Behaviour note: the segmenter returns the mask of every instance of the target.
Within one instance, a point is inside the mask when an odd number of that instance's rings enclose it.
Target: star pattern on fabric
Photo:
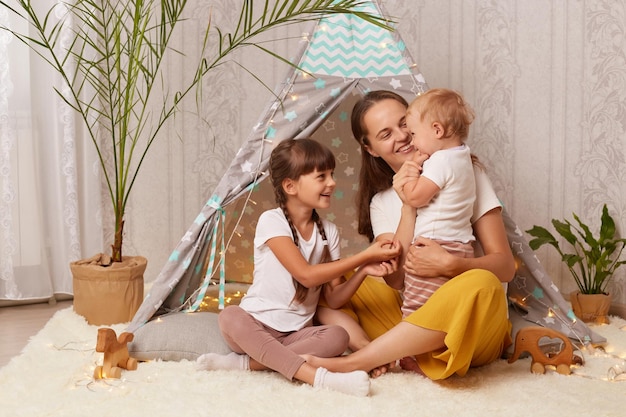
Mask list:
[[[353,175],[354,175],[354,167],[348,166],[344,171],[345,175],[349,177]]]
[[[325,80],[321,78],[319,78],[313,83],[315,88],[319,90],[320,89],[324,89],[326,84]]]
[[[290,111],[284,115],[285,119],[286,119],[291,122],[297,118],[298,117],[296,112],[294,111]]]
[[[400,80],[393,78],[392,79],[389,83],[394,89],[397,89],[402,87],[402,84]]]
[[[334,195],[337,200],[339,200],[343,199],[344,195],[343,191],[340,190],[336,190],[334,194]]]
[[[540,298],[541,300],[544,296],[544,294],[543,289],[539,287],[535,287],[532,293],[535,298],[539,300]]]
[[[330,93],[330,96],[334,98],[335,98],[340,95],[341,91],[339,88],[333,88]]]
[[[347,121],[348,119],[348,113],[345,111],[341,111],[339,115],[339,119],[343,122]]]
[[[334,121],[330,120],[328,120],[323,126],[326,131],[334,131],[335,129],[335,125]]]
[[[187,231],[182,238],[181,241],[185,242],[189,242],[192,241],[191,236],[192,238],[192,233],[191,231]]]
[[[247,161],[243,162],[241,166],[242,172],[251,172],[252,170],[252,164],[249,162],[251,161],[245,160]]]
[[[511,246],[514,251],[515,254],[522,254],[523,252],[523,248],[522,244],[518,242],[514,242]]]
[[[411,91],[413,94],[417,96],[423,93],[425,90],[422,84],[419,84],[417,83],[412,86]]]
[[[331,146],[335,148],[339,148],[341,146],[342,142],[342,140],[338,137],[336,137],[331,139]]]
[[[175,262],[178,261],[179,255],[179,251],[175,250],[170,254],[170,256],[168,260],[171,262]]]
[[[348,161],[349,158],[347,153],[343,152],[341,152],[336,156],[336,160],[340,163],[344,163]]]
[[[265,137],[269,139],[271,139],[275,138],[276,133],[276,129],[271,126],[268,126],[266,130]]]
[[[513,281],[517,287],[519,289],[526,288],[526,277],[521,275],[518,275],[514,281]]]

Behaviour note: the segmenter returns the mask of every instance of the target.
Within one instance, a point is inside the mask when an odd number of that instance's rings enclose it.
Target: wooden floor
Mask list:
[[[6,307],[0,307],[0,368],[6,365],[12,357],[19,355],[21,351],[27,344],[30,338],[39,332],[56,311],[70,307],[73,304],[71,300],[57,302],[53,305],[47,303],[29,304]]]

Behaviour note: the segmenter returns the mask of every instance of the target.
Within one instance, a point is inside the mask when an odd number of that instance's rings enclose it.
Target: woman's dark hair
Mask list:
[[[366,94],[354,105],[351,116],[351,125],[353,136],[360,145],[361,159],[361,166],[359,176],[359,185],[356,197],[356,201],[358,216],[358,233],[367,237],[371,243],[374,238],[370,215],[370,203],[372,198],[376,193],[390,188],[393,184],[394,170],[381,158],[370,155],[366,148],[370,143],[367,135],[369,134],[363,120],[367,112],[376,104],[384,100],[395,100],[407,108],[409,104],[403,97],[391,91],[383,90],[376,90]]]

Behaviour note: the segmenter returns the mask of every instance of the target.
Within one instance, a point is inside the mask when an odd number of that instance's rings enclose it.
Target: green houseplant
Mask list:
[[[53,87],[61,99],[78,114],[97,152],[115,220],[111,257],[97,255],[101,267],[126,262],[123,251],[124,213],[135,181],[149,150],[168,121],[176,115],[184,98],[194,93],[202,95],[202,80],[211,70],[231,59],[233,51],[248,46],[255,47],[285,62],[290,62],[253,41],[257,36],[278,27],[320,18],[323,14],[344,13],[356,15],[372,23],[388,28],[382,18],[358,11],[361,0],[279,0],[258,2],[243,0],[236,2],[241,7],[237,24],[233,32],[227,33],[214,26],[210,18],[204,30],[201,55],[193,65],[192,77],[183,81],[179,89],[172,92],[162,70],[168,56],[185,53],[173,49],[171,43],[176,28],[186,20],[182,17],[189,0],[70,0],[55,3],[42,13],[42,3],[29,0],[0,0],[0,6],[29,23],[29,30],[22,34],[5,27],[0,28],[11,33],[45,60],[60,77],[65,85]],[[141,273],[141,294],[137,298],[143,298],[143,272],[146,266],[144,258]],[[73,262],[75,307],[77,307],[76,273]],[[110,301],[103,301],[103,309],[113,310]],[[105,159],[108,154],[112,155],[112,162]],[[104,298],[101,292],[93,297]],[[260,81],[252,72],[246,69],[255,78]]]
[[[575,224],[566,219],[562,221],[553,218],[552,224],[557,233],[573,247],[573,253],[565,252],[553,234],[543,227],[535,226],[526,232],[534,237],[529,243],[530,247],[535,250],[546,244],[553,246],[561,256],[561,259],[569,269],[578,287],[578,292],[573,293],[571,297],[572,305],[575,315],[585,321],[605,321],[611,301],[610,294],[607,293],[607,286],[617,268],[624,264],[626,260],[619,260],[626,244],[626,239],[616,237],[616,229],[614,220],[609,213],[605,203],[602,211],[599,235],[595,236],[590,229],[577,215],[573,213]],[[598,301],[601,305],[601,310],[594,306],[590,307],[591,311],[583,310],[588,301],[580,301],[585,298]]]

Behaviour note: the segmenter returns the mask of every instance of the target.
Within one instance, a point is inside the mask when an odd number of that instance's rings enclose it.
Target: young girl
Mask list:
[[[333,281],[337,284],[329,294],[329,299],[334,303],[333,294],[341,299],[341,275],[362,265],[358,273],[383,275],[393,272],[397,263],[389,261],[400,255],[399,244],[388,240],[375,243],[356,255],[345,259],[339,259],[339,240],[336,225],[320,218],[315,209],[327,209],[336,184],[333,178],[335,159],[330,150],[312,139],[283,140],[273,151],[270,160],[270,176],[279,208],[266,211],[259,217],[254,242],[254,280],[239,306],[230,305],[219,314],[219,323],[224,339],[234,352],[227,355],[209,353],[198,357],[197,364],[199,369],[275,370],[290,380],[296,379],[317,387],[328,388],[354,395],[365,396],[369,394],[369,375],[365,372],[334,373],[307,364],[301,355],[310,354],[320,357],[334,357],[342,354],[348,346],[348,333],[338,325],[312,326],[312,321],[323,284]]]

